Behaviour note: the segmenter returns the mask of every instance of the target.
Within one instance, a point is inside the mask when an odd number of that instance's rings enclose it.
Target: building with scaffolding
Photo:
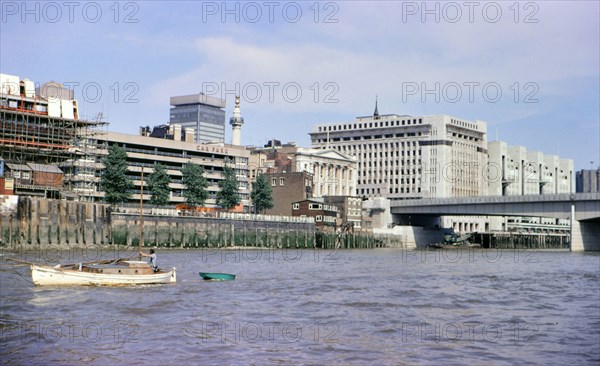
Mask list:
[[[34,82],[26,79],[22,80],[17,76],[0,74],[0,194],[15,194],[79,200],[84,201],[94,199],[92,193],[97,190],[98,178],[95,174],[99,163],[95,140],[95,136],[107,123],[101,121],[101,116],[95,121],[80,120],[77,101],[73,97],[72,91],[56,82],[47,83],[36,89]]]
[[[149,175],[155,162],[165,165],[171,180],[169,186],[171,207],[185,202],[181,170],[187,163],[195,163],[203,166],[209,183],[206,207],[216,207],[216,197],[224,166],[233,168],[238,178],[241,202],[236,211],[247,210],[249,206],[248,167],[249,152],[243,147],[220,143],[200,144],[196,142],[195,128],[184,128],[178,124],[160,125],[150,131],[150,127],[142,127],[139,135],[108,132],[100,114],[94,122],[79,119],[78,105],[71,90],[56,82],[49,82],[37,87],[31,80],[22,80],[17,76],[0,74],[0,194],[14,194],[73,200],[102,202],[105,196],[99,184],[104,166],[102,162],[108,153],[108,146],[116,144],[125,148],[128,156],[128,174],[135,187],[131,192],[131,203],[139,202],[142,167]],[[151,195],[145,188],[143,199],[149,200]]]

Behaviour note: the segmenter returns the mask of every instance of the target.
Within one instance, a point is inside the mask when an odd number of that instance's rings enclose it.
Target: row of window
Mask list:
[[[277,178],[272,178],[271,181],[271,186],[276,186],[277,184]],[[285,178],[281,177],[279,179],[279,184],[280,186],[284,186]]]
[[[451,123],[458,125],[462,127],[468,128],[472,129],[477,130],[478,128],[477,124],[470,123],[454,119],[451,119]]]
[[[366,180],[359,180],[358,179],[357,184],[375,184],[379,183],[380,184],[384,183],[384,180],[380,179],[368,179]],[[400,179],[400,184],[398,179],[395,179],[395,183],[396,185],[401,184],[416,184],[417,180],[415,178],[409,179],[408,177],[405,181],[405,179]],[[394,184],[394,179],[389,179],[389,184]],[[421,180],[419,177],[418,181],[420,184]]]
[[[372,135],[374,136],[369,135],[349,137],[334,137],[329,139],[316,139],[316,142],[321,143],[333,142],[348,141],[355,141],[377,139],[383,139],[400,138],[411,137],[422,136],[422,132],[412,132],[410,133],[387,134],[385,135]]]
[[[419,156],[423,155],[422,154],[422,152],[419,148],[419,150],[407,150],[399,151],[395,151],[395,155],[396,157],[401,156],[411,156],[411,151],[412,151],[412,156],[417,156],[417,151]],[[362,156],[364,159],[369,158],[377,158],[377,152],[363,152]],[[388,157],[388,151],[379,151],[379,158]],[[390,157],[394,157],[394,151],[390,151],[389,153]],[[357,156],[360,157],[360,154]]]
[[[390,194],[397,193],[411,193],[411,189],[410,188],[406,188],[406,192],[404,188],[389,188],[389,192]],[[417,193],[421,193],[421,189],[419,186],[416,190]],[[413,188],[412,193],[415,193],[415,189]]]
[[[324,205],[316,203],[310,203],[309,206],[309,210],[315,210],[334,211],[338,211],[338,207],[333,205]],[[300,204],[298,203],[293,203],[293,205],[292,209],[295,210],[299,210],[300,208]]]
[[[413,188],[411,190],[410,186],[409,188],[390,188],[389,191],[390,194],[395,193],[403,193],[401,194],[408,193],[406,194],[415,193],[421,193],[421,187]],[[364,188],[358,190],[360,195],[380,195],[381,193],[381,189],[379,188]]]
[[[31,179],[31,173],[26,171],[20,172],[22,171],[13,171],[12,174],[13,178]]]
[[[478,142],[480,139],[476,137],[471,136],[453,132],[452,135],[452,137],[462,138],[463,139]]]
[[[412,163],[411,160],[395,160],[395,165],[393,160],[389,161],[389,165],[399,167],[399,166],[406,167],[420,167],[421,163],[421,160],[412,159]],[[369,167],[375,167],[375,168],[384,166],[388,167],[388,161],[387,160],[383,161],[377,161],[365,163],[359,162],[358,165],[358,175],[360,176],[361,169]]]
[[[328,131],[333,131],[352,130],[370,128],[385,127],[389,127],[411,125],[422,124],[422,120],[420,117],[419,119],[397,120],[387,121],[369,122],[339,125],[321,126],[317,127],[319,132]]]

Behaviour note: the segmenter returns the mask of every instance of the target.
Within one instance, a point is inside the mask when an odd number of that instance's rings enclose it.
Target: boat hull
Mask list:
[[[226,281],[231,280],[235,280],[236,276],[236,275],[224,273],[209,273],[199,272],[199,275],[205,280]]]
[[[56,285],[77,285],[100,286],[117,286],[147,284],[153,284],[176,283],[176,272],[175,268],[168,272],[162,272],[150,274],[138,274],[134,275],[124,274],[113,274],[84,272],[73,269],[65,269],[58,266],[54,267],[31,264],[31,270],[32,280],[35,286]]]

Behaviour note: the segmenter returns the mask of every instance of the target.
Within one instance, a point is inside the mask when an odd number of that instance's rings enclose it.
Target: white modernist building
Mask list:
[[[574,174],[574,164],[572,159],[562,159],[555,155],[546,155],[538,151],[528,151],[524,146],[508,146],[504,141],[493,141],[488,143],[489,164],[488,173],[489,195],[504,196],[546,194],[575,193]],[[528,217],[495,217],[490,219],[490,229],[496,231],[566,231],[569,227],[569,220],[559,220],[552,218]]]
[[[487,183],[484,171],[487,161],[486,126],[485,122],[464,120],[446,115],[414,117],[403,115],[375,115],[367,117],[358,117],[355,121],[349,122],[316,125],[310,134],[313,147],[320,149],[334,149],[357,159],[357,184],[356,195],[366,197],[385,197],[392,200],[403,199],[452,197],[487,195]]]
[[[572,159],[561,159],[555,155],[545,155],[538,151],[528,151],[524,146],[507,146],[506,142],[498,141],[488,142],[489,160],[488,178],[490,195],[519,195],[571,193],[575,191],[573,177],[574,164]]]
[[[391,200],[496,195],[513,195],[566,193],[574,191],[573,170],[573,161],[534,151],[528,152],[525,147],[518,146],[510,147],[503,142],[492,142],[488,144],[486,140],[486,123],[482,121],[470,121],[446,115],[416,117],[403,115],[379,115],[376,107],[374,115],[366,117],[358,117],[355,121],[315,125],[310,135],[313,147],[320,149],[333,149],[357,158],[357,186],[356,195],[372,199],[385,198]],[[452,227],[459,232],[499,230],[524,230],[528,231],[553,230],[563,230],[564,223],[553,219],[535,218],[510,218],[478,216],[465,217],[457,216],[443,216],[438,224],[443,227]],[[380,220],[385,226],[391,225],[391,218]],[[385,212],[386,208],[375,202],[374,206],[380,207],[378,211]]]
[[[356,121],[315,125],[310,135],[313,147],[320,149],[334,149],[357,159],[357,187],[355,195],[373,199],[382,197],[392,200],[470,196],[486,195],[488,191],[485,171],[487,163],[486,123],[482,121],[471,121],[446,115],[426,116],[417,117],[393,114],[379,115],[376,105],[374,115],[365,117],[357,117]],[[444,216],[440,220],[440,227],[453,227],[458,231],[484,231],[489,225],[487,217]]]

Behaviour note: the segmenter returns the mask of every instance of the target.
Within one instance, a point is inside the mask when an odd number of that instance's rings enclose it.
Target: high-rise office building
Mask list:
[[[179,125],[185,128],[194,130],[194,141],[197,143],[225,143],[225,109],[226,104],[225,100],[200,93],[200,94],[170,97],[170,103],[173,107],[170,111],[170,124],[175,125]]]
[[[355,194],[362,197],[385,197],[393,200],[398,199],[433,198],[487,195],[487,184],[482,173],[487,162],[486,123],[479,121],[469,121],[445,115],[416,117],[395,114],[379,115],[377,108],[372,116],[357,117],[355,121],[329,124],[315,125],[311,134],[312,147],[322,149],[334,149],[356,158],[358,165],[358,180]]]

